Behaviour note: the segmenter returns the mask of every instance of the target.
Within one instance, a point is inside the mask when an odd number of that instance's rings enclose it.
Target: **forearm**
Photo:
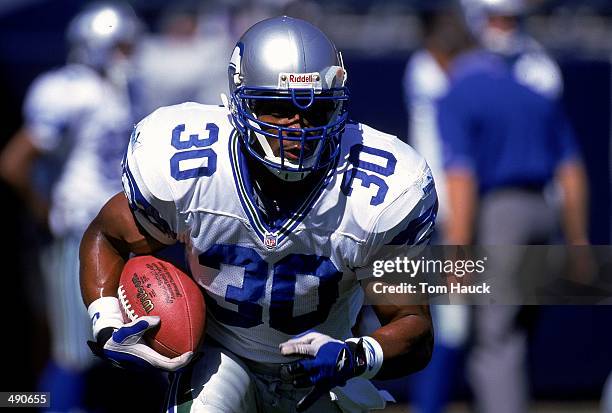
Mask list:
[[[85,232],[80,248],[80,277],[82,296],[92,323],[93,341],[88,341],[89,346],[94,354],[117,365],[129,368],[137,367],[141,369],[145,366],[172,371],[182,368],[190,362],[194,352],[189,351],[175,358],[166,357],[151,348],[144,337],[147,332],[159,326],[160,318],[144,316],[132,321],[125,320],[120,301],[117,297],[118,285],[125,262],[131,252],[138,254],[149,254],[163,246],[144,233],[136,222],[129,208],[126,198],[122,192],[110,199]]]
[[[48,203],[33,186],[31,176],[34,163],[41,153],[33,144],[30,135],[26,129],[22,129],[13,136],[0,155],[0,177],[11,186],[31,211],[37,220],[46,224],[48,217]]]
[[[447,187],[449,207],[449,216],[445,223],[445,243],[452,245],[467,245],[473,243],[475,213],[477,206],[477,183],[471,172],[465,171],[449,171],[447,174]]]
[[[82,298],[86,306],[100,297],[111,296],[117,296],[117,290],[122,269],[130,253],[139,254],[150,254],[162,247],[162,245],[144,234],[134,220],[124,195],[120,193],[112,198],[103,208],[85,232],[80,247],[80,278]]]
[[[127,257],[122,253],[111,243],[98,222],[94,220],[85,233],[80,245],[80,278],[82,298],[86,306],[89,306],[92,302],[101,297],[112,296],[117,296],[117,292],[120,275]]]
[[[373,332],[370,336],[380,344],[383,352],[383,363],[381,369],[377,375],[376,379],[387,379],[401,377],[423,369],[430,361],[433,348],[433,328],[427,306],[418,306],[418,311],[414,311],[410,314],[398,315],[383,326]],[[378,318],[385,318],[385,309],[377,308]]]
[[[567,162],[560,166],[557,172],[557,180],[562,191],[562,220],[564,232],[567,243],[574,245],[581,245],[588,244],[587,226],[588,190],[586,175],[583,165],[578,161]]]

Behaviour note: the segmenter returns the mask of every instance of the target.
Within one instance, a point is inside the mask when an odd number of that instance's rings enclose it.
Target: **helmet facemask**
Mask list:
[[[257,88],[239,87],[232,96],[232,102],[235,108],[236,127],[245,141],[248,153],[262,163],[273,173],[280,178],[287,181],[301,180],[311,172],[325,168],[331,164],[339,154],[339,141],[348,117],[347,108],[348,93],[345,88],[337,88],[328,90],[324,93],[309,89],[294,89],[283,91]],[[271,115],[279,118],[292,119],[297,113],[302,120],[299,128],[294,125],[289,127],[266,122],[260,119],[265,115]]]

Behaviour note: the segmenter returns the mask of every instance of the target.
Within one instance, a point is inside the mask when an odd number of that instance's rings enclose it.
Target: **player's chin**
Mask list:
[[[284,153],[286,159],[294,163],[299,162],[299,157],[300,159],[299,153],[299,149],[297,150],[285,150]]]
[[[299,161],[301,155],[305,159],[310,158],[314,153],[314,145],[307,143],[303,146],[301,143],[297,144],[291,143],[283,146],[284,150],[285,157],[291,161]]]

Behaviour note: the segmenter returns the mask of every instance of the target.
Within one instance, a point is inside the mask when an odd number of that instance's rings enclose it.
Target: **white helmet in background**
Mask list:
[[[526,13],[528,8],[525,0],[461,0],[462,5],[468,25],[475,36],[485,48],[497,53],[508,55],[520,53],[525,46],[525,38],[521,32],[519,19]]]
[[[519,16],[523,14],[526,10],[526,4],[525,0],[479,0],[486,12],[490,15],[513,16]]]
[[[99,71],[105,71],[112,65],[116,53],[121,49],[125,54],[129,54],[129,50],[134,46],[142,30],[142,24],[131,7],[127,4],[108,2],[101,2],[91,4],[73,18],[68,27],[66,35],[70,50],[69,55],[70,61],[87,65]]]

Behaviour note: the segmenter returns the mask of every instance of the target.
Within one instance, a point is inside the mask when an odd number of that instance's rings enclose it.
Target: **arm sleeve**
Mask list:
[[[135,218],[140,225],[154,238],[163,244],[170,245],[177,241],[177,234],[184,229],[180,227],[179,212],[167,179],[163,174],[156,156],[163,152],[163,148],[156,147],[156,140],[146,135],[154,132],[147,127],[147,118],[137,125],[132,134],[123,163],[123,174],[122,179],[123,189]]]
[[[60,145],[64,133],[73,117],[76,109],[70,101],[71,97],[66,95],[61,77],[56,74],[46,74],[36,79],[28,91],[25,100],[23,111],[25,123],[30,133],[33,144],[40,150],[47,152],[52,151]]]
[[[373,276],[373,263],[378,260],[392,260],[399,256],[414,255],[419,253],[428,244],[433,233],[438,207],[438,201],[434,183],[430,170],[426,167],[421,177],[382,212],[375,221],[365,245],[365,253],[362,260],[362,264],[356,270],[358,280]]]

